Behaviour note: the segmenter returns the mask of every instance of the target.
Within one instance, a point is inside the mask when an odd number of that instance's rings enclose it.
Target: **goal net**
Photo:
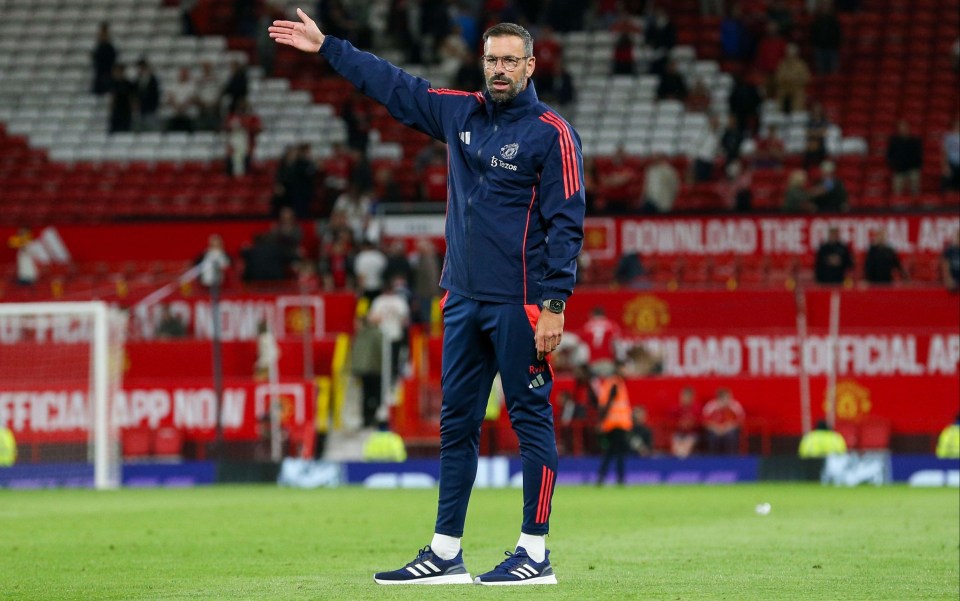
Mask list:
[[[122,379],[126,322],[124,314],[99,301],[90,302],[0,303],[0,427],[12,431],[18,450],[13,479],[7,485],[24,487],[69,486],[94,486],[100,489],[114,488],[120,485],[121,469],[119,434],[110,409]]]

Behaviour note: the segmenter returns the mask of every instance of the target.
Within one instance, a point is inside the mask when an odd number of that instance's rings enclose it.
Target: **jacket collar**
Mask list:
[[[528,78],[528,82],[526,88],[519,93],[517,97],[507,104],[499,104],[494,101],[490,95],[489,90],[484,90],[485,106],[489,116],[493,116],[495,110],[502,118],[513,121],[518,119],[527,113],[530,108],[540,103],[534,85],[533,80]]]

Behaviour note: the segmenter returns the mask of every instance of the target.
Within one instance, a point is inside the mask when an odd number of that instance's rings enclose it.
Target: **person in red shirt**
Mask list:
[[[736,454],[739,450],[740,432],[745,416],[743,408],[732,396],[729,390],[725,388],[718,388],[717,397],[706,404],[703,410],[703,425],[706,432],[707,449],[710,454]]]
[[[602,377],[610,375],[613,371],[614,363],[616,356],[616,350],[615,346],[620,337],[620,329],[619,325],[607,317],[603,308],[597,305],[592,311],[591,317],[584,323],[581,333],[581,338],[589,347],[590,367],[592,374]]]
[[[787,52],[787,44],[775,22],[771,21],[767,26],[767,34],[758,45],[756,55],[756,67],[763,75],[768,95],[772,95],[773,76]]]
[[[671,435],[671,453],[677,458],[685,458],[691,455],[696,449],[700,434],[700,407],[696,404],[694,388],[686,387],[680,391],[679,404],[671,413],[671,418],[673,425],[673,431]]]

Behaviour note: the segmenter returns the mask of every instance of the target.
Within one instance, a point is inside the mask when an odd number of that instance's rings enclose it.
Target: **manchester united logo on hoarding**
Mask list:
[[[855,421],[870,413],[872,407],[870,390],[852,379],[847,379],[836,382],[836,418],[848,421]],[[828,399],[824,399],[824,410],[827,411]]]
[[[670,323],[669,307],[666,302],[654,295],[640,295],[627,302],[624,308],[623,323],[637,333],[642,334],[655,334]]]

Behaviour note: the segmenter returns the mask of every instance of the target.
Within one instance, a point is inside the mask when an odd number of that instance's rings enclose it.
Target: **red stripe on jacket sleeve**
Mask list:
[[[541,115],[540,119],[554,127],[558,131],[561,154],[565,198],[569,198],[574,193],[580,190],[580,179],[575,150],[575,146],[569,128],[557,115],[548,112]]]

